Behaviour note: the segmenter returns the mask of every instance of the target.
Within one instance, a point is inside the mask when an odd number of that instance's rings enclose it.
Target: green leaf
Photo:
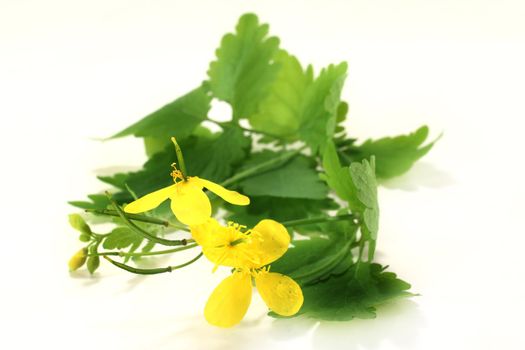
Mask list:
[[[154,138],[169,141],[170,137],[174,136],[178,138],[183,138],[189,136],[193,131],[202,121],[206,119],[210,106],[211,98],[208,94],[205,86],[201,86],[156,111],[111,137],[116,138],[131,135],[138,137]]]
[[[272,60],[279,47],[279,39],[275,37],[267,37],[269,28],[266,24],[259,24],[257,16],[253,14],[244,14],[237,25],[235,34],[230,33],[225,35],[222,39],[220,46],[216,51],[217,60],[211,63],[208,72],[210,88],[214,96],[221,100],[228,102],[232,106],[234,119],[246,118],[256,112],[259,103],[269,92],[269,86],[274,81],[279,67]]]
[[[106,195],[100,194],[92,194],[87,196],[91,201],[73,201],[67,202],[71,205],[82,209],[106,209],[107,207],[110,203]]]
[[[428,153],[438,139],[431,142],[424,146],[422,145],[428,137],[429,130],[427,126],[423,126],[408,135],[402,135],[394,137],[387,137],[376,140],[368,140],[359,146],[353,146],[346,150],[341,152],[348,161],[359,161],[363,159],[368,159],[372,156],[375,156],[377,165],[376,172],[378,178],[386,179],[401,175],[410,169],[416,161]]]
[[[248,178],[239,182],[239,185],[245,195],[252,196],[269,196],[287,198],[325,199],[328,189],[322,180],[321,181],[315,168],[316,162],[302,154],[293,158],[281,166],[277,167]],[[262,152],[253,154],[251,158],[245,162],[243,168],[249,168],[277,157],[280,153],[267,150]]]
[[[259,105],[258,112],[248,118],[254,129],[293,140],[300,138],[308,144],[314,153],[330,139],[334,136],[337,122],[344,120],[348,109],[346,104],[339,101],[346,74],[347,64],[331,65],[321,71],[317,78],[313,80],[313,69],[310,65],[305,71],[295,56],[289,55],[285,50],[280,50],[275,56],[275,62],[281,67],[268,95]]]
[[[130,229],[126,227],[117,227],[110,232],[110,235],[105,238],[103,244],[103,248],[108,250],[117,249],[123,249],[133,245],[142,243],[143,237],[139,235]]]
[[[250,227],[255,226],[260,220],[267,219],[272,219],[281,222],[306,218],[311,217],[318,217],[323,215],[329,210],[333,210],[338,208],[338,204],[328,197],[321,200],[306,199],[286,198],[260,196],[250,197],[251,202],[249,206],[236,206],[225,203],[225,208],[229,213],[226,220],[237,222]],[[295,228],[295,230],[301,233],[305,233],[317,230],[317,226],[308,225]]]
[[[351,221],[332,222],[322,225],[323,236],[310,236],[310,239],[293,240],[292,245],[283,256],[271,265],[271,271],[281,273],[289,276],[302,285],[305,285],[329,278],[333,274],[343,272],[349,267],[352,262],[351,246],[355,239],[355,235],[357,231],[357,226]]]
[[[340,162],[333,142],[327,142],[323,155],[323,166],[325,173],[322,177],[327,183],[330,188],[342,199],[348,202],[355,202],[354,188],[352,184],[352,181],[348,167],[342,167]]]
[[[194,135],[178,141],[184,154],[188,175],[201,177],[218,183],[231,175],[234,168],[246,157],[251,145],[251,139],[243,133],[241,129],[234,125],[228,125],[223,132],[213,134],[207,133],[198,136]],[[175,150],[170,143],[163,151],[155,153],[144,165],[142,169],[136,172],[114,174],[113,176],[100,178],[103,182],[115,184],[120,188],[126,188],[126,184],[139,197],[143,196],[156,190],[173,184],[173,180],[170,175],[172,163],[177,162]],[[114,194],[113,198],[119,203],[129,203],[135,198],[126,190]],[[85,205],[81,202],[73,202],[74,205]]]
[[[340,102],[340,97],[342,89],[346,76],[347,64],[344,62],[338,65],[329,65],[327,68],[323,69],[317,78],[307,91],[303,99],[304,103],[302,107],[301,125],[299,131],[300,138],[308,144],[314,154],[334,136]]]
[[[97,176],[98,179],[103,182],[111,185],[122,190],[126,190],[126,182],[128,178],[128,174],[124,173],[120,173],[110,176]]]
[[[251,146],[251,138],[245,135],[241,129],[234,125],[226,126],[223,132],[214,135],[213,139],[209,139],[205,140],[199,139],[193,147],[185,147],[183,150],[189,174],[194,175],[216,182],[222,181],[232,175],[234,167],[238,165],[246,158]]]
[[[302,110],[307,89],[310,87],[313,81],[313,71],[311,67],[304,71],[300,63],[295,56],[289,55],[285,50],[279,50],[273,60],[281,67],[268,95],[260,104],[257,112],[249,117],[250,124],[256,130],[278,136],[292,138],[296,139],[298,131],[302,121]]]
[[[392,272],[385,272],[385,268],[380,265],[363,262],[359,264],[354,264],[343,274],[333,276],[326,280],[312,285],[303,286],[304,304],[296,316],[301,315],[311,318],[333,321],[347,321],[356,318],[367,319],[376,317],[376,307],[384,303],[398,298],[412,296],[413,294],[409,292],[410,285],[399,278]],[[356,269],[360,268],[359,278]],[[277,316],[271,313],[272,316]]]
[[[375,160],[373,156],[370,161],[365,159],[361,162],[357,162],[351,163],[349,167],[341,167],[335,148],[332,142],[328,142],[325,147],[323,158],[323,166],[326,173],[322,177],[341,199],[347,201],[352,212],[360,217],[361,227],[361,231],[365,238],[369,243],[368,251],[369,261],[372,260],[375,250],[375,242],[377,238],[379,219],[379,207],[377,197],[377,181],[375,175]]]
[[[356,190],[356,195],[362,206],[359,208],[355,208],[355,210],[361,213],[367,229],[370,234],[371,239],[375,241],[377,239],[379,216],[379,209],[377,195],[377,182],[375,176],[375,165],[374,156],[369,163],[365,158],[361,163],[357,162],[351,163],[349,169],[352,182]]]

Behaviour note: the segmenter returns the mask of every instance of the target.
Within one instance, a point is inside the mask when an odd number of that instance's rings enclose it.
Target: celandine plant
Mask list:
[[[291,317],[299,315],[326,320],[345,320],[375,317],[375,306],[389,300],[410,295],[410,285],[373,260],[378,233],[379,209],[377,195],[377,179],[387,179],[402,174],[430,150],[435,141],[423,146],[429,130],[423,126],[411,134],[361,142],[348,136],[343,125],[349,106],[340,99],[347,68],[346,63],[328,66],[315,75],[311,66],[304,68],[295,57],[280,48],[277,37],[268,37],[268,26],[259,24],[256,15],[246,14],[240,18],[235,33],[224,36],[208,71],[208,79],[195,89],[118,133],[113,138],[131,135],[143,138],[148,159],[140,171],[98,177],[114,188],[104,194],[88,195],[90,201],[75,201],[70,204],[85,210],[85,215],[73,214],[69,217],[71,225],[80,232],[80,241],[86,244],[70,259],[69,267],[72,272],[86,265],[90,273],[97,271],[101,256],[118,268],[137,274],[160,274],[186,267],[204,256],[213,264],[212,272],[223,265],[233,272],[217,286],[206,303],[204,314],[209,323],[222,327],[230,327],[242,321],[251,301],[253,282],[273,317]],[[189,249],[200,250],[192,260],[172,266],[142,269],[141,262],[149,257],[180,252]],[[220,122],[207,118],[213,98],[229,103],[232,109],[232,121]],[[115,224],[109,233],[96,233],[94,224],[102,222]],[[206,122],[218,125],[222,131],[214,133],[205,127]]]

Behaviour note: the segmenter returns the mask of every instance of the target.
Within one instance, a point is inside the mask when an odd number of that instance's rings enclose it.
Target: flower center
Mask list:
[[[177,168],[176,163],[172,163],[171,166],[173,169],[170,175],[173,179],[174,182],[177,183],[177,180],[184,180],[184,178],[182,172]]]

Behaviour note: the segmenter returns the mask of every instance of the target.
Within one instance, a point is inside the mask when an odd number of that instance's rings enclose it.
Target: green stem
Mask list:
[[[182,247],[164,250],[149,252],[130,253],[120,252],[103,252],[96,254],[91,254],[87,256],[106,256],[135,257],[152,256],[168,254],[186,250],[199,246],[195,242]],[[194,240],[186,240],[189,242]]]
[[[143,222],[160,225],[167,227],[171,224],[167,221],[143,215],[135,214],[127,214],[127,217],[131,220]],[[119,217],[119,214],[115,210],[105,209],[85,209],[85,212],[93,213],[93,214],[110,216]]]
[[[275,165],[286,161],[294,157],[300,153],[300,152],[306,148],[304,145],[303,147],[267,161],[259,164],[255,166],[240,172],[222,182],[220,185],[223,186],[227,186],[231,184],[261,172],[267,170]]]
[[[138,268],[133,267],[113,260],[106,256],[103,257],[114,265],[129,272],[137,274],[148,275],[164,273],[179,269],[189,265],[193,263],[202,257],[203,253],[201,251],[196,257],[185,263],[178,265],[161,268],[146,269]]]
[[[303,225],[322,223],[330,222],[339,221],[351,220],[356,218],[355,215],[351,214],[340,214],[342,215],[338,215],[330,217],[306,218],[307,219],[289,220],[291,221],[282,222],[282,225],[289,227],[293,227]]]
[[[187,173],[183,156],[182,151],[178,143],[177,142],[175,137],[171,137],[171,141],[172,141],[175,147],[176,153],[177,158],[179,167],[182,174],[183,180],[186,181],[186,175]]]
[[[187,240],[170,240],[162,238],[155,236],[144,230],[139,227],[129,220],[126,215],[119,206],[112,198],[110,194],[106,192],[106,194],[112,205],[116,211],[119,215],[119,216],[130,229],[136,233],[153,242],[168,246],[172,246],[185,245],[187,242]]]

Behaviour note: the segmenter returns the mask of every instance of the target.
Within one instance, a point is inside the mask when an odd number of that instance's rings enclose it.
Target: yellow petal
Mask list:
[[[179,221],[184,224],[189,226],[202,224],[210,218],[211,214],[211,205],[209,199],[203,191],[201,187],[189,182],[180,182],[176,184],[177,187],[175,193],[170,197],[171,201],[171,207],[172,211]]]
[[[247,205],[250,203],[250,199],[248,197],[241,194],[235,191],[228,190],[221,186],[208,180],[203,179],[196,177],[194,177],[201,185],[217,195],[226,201],[232,204],[237,205]]]
[[[210,296],[205,307],[204,313],[207,321],[211,324],[220,327],[231,327],[240,322],[245,315],[251,301],[252,288],[251,283],[251,278],[248,273],[236,272],[222,281],[215,289]]]
[[[208,260],[217,265],[235,267],[255,268],[261,265],[254,262],[250,259],[258,259],[258,256],[252,256],[251,248],[248,244],[242,243],[242,240],[250,241],[250,237],[229,226],[227,227],[221,226],[215,219],[211,218],[203,224],[191,227],[191,232],[194,239],[202,248],[204,254]],[[232,245],[236,240],[239,244]]]
[[[172,195],[176,190],[176,184],[169,186],[153,192],[142,197],[132,202],[125,206],[124,211],[128,213],[139,213],[147,211],[155,208]]]
[[[260,266],[266,265],[276,260],[286,252],[289,246],[290,240],[290,235],[283,225],[273,220],[266,219],[261,221],[251,230],[253,235],[252,242],[252,250],[259,256]]]
[[[213,244],[214,238],[216,237],[216,233],[221,227],[219,223],[214,218],[210,218],[203,223],[199,225],[195,225],[191,226],[191,234],[196,243],[203,247],[207,247]]]
[[[294,280],[287,276],[277,273],[268,272],[262,271],[256,275],[255,279],[257,290],[268,307],[277,314],[284,316],[291,316],[297,313],[301,307],[304,300],[301,288]]]

